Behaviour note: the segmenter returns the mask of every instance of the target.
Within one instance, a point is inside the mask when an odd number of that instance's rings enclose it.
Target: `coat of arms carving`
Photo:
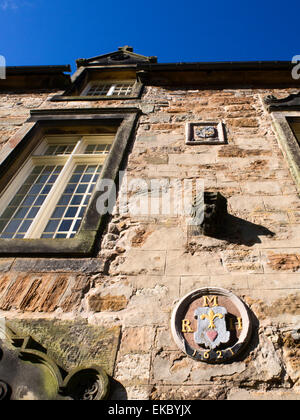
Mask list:
[[[229,291],[223,289],[210,287],[196,290],[182,298],[174,310],[172,316],[171,326],[174,339],[178,346],[189,356],[197,360],[212,363],[223,363],[233,358],[243,350],[250,339],[251,333],[251,326],[248,308],[239,298]]]
[[[222,122],[216,123],[218,122],[189,122],[186,126],[186,145],[196,145],[211,144],[209,145],[218,144],[226,144],[226,133],[224,124]]]
[[[194,339],[197,344],[203,344],[211,349],[215,348],[222,343],[227,343],[230,338],[230,332],[226,330],[226,325],[225,316],[227,312],[226,308],[218,306],[212,308],[202,307],[198,307],[195,312],[195,317],[197,320],[197,330],[194,334]]]

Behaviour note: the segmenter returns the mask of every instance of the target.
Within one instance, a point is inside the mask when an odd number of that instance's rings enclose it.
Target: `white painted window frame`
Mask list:
[[[118,84],[131,84],[132,89],[131,92],[132,92],[134,85],[136,81],[132,79],[127,79],[129,80],[114,80],[92,81],[88,83],[81,93],[80,96],[99,96],[97,95],[89,95],[89,93],[88,93],[93,86],[98,85],[110,85],[110,87],[106,95],[98,95],[101,96],[114,96],[114,92]],[[124,95],[125,96],[131,96],[129,95]],[[124,96],[122,95],[120,95],[120,96]]]

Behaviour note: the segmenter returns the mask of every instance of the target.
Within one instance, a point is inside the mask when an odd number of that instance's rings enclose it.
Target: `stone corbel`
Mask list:
[[[222,226],[224,219],[227,214],[227,202],[226,198],[222,196],[219,192],[211,192],[205,191],[203,195],[196,196],[192,205],[191,212],[191,218],[189,221],[189,234],[193,236],[204,235],[209,236],[213,236],[219,233],[220,227]]]

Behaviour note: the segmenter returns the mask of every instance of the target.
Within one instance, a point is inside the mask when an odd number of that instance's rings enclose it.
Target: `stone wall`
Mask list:
[[[28,95],[0,95],[0,141],[5,154],[21,140],[20,130],[28,117],[30,109],[51,108],[139,106],[143,112],[129,157],[126,172],[128,182],[137,178],[145,180],[168,180],[163,194],[172,193],[171,180],[203,179],[206,191],[218,191],[227,199],[228,215],[220,232],[214,237],[190,235],[187,228],[187,218],[181,215],[156,214],[144,215],[119,214],[116,208],[103,237],[99,256],[89,259],[46,259],[12,258],[0,259],[0,315],[10,319],[66,321],[86,320],[90,325],[102,327],[120,327],[122,331],[118,351],[111,374],[118,385],[113,388],[111,398],[150,399],[189,399],[300,398],[299,377],[300,281],[300,202],[296,187],[277,142],[270,117],[261,100],[269,93],[282,98],[294,90],[246,89],[202,90],[182,88],[166,88],[147,86],[139,101],[49,102],[51,95],[44,93]],[[205,286],[220,287],[231,290],[245,301],[251,310],[254,330],[250,344],[243,355],[233,363],[216,366],[194,361],[181,352],[173,341],[170,330],[171,313],[177,301],[192,290]],[[226,126],[228,145],[185,146],[185,123],[201,121],[222,121]],[[146,188],[137,198],[144,200],[154,195],[159,200],[158,192]]]

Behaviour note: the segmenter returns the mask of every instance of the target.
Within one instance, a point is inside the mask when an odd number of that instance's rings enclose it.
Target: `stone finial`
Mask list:
[[[120,51],[124,51],[133,52],[133,47],[126,45],[122,47],[119,47],[118,50]]]

